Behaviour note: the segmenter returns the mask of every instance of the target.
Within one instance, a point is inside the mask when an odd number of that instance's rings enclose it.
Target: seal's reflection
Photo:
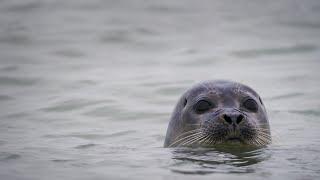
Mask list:
[[[172,149],[172,159],[176,162],[169,168],[173,172],[185,174],[199,174],[222,173],[250,173],[255,172],[255,165],[269,158],[270,156],[264,148],[255,148],[243,146],[235,146],[224,144],[225,145],[216,146],[213,148],[178,148]]]

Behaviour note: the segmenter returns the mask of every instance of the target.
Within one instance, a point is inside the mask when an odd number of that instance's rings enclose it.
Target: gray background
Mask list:
[[[49,0],[0,0],[0,179],[185,179],[199,177],[206,179],[315,179],[320,178],[320,135],[319,131],[320,101],[319,71],[320,59],[320,1],[280,0],[276,1],[256,0],[214,0],[194,1],[164,0],[160,1],[128,0],[101,1],[97,0],[73,0],[69,1]],[[180,95],[194,83],[209,79],[226,79],[242,82],[254,88],[261,96],[268,110],[274,142],[270,147],[261,150],[240,155],[215,151],[162,149],[166,129],[170,115]]]

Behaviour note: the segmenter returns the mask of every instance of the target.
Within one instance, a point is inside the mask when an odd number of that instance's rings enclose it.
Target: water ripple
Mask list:
[[[185,87],[181,87],[173,86],[171,87],[159,87],[156,91],[156,93],[158,93],[162,95],[176,95],[181,93],[187,89]]]
[[[91,143],[89,144],[85,144],[76,146],[75,149],[85,149],[90,148],[96,146],[96,144]]]
[[[20,4],[18,4],[16,3],[6,8],[7,11],[18,13],[24,13],[34,11],[36,9],[40,8],[42,5],[42,3],[38,1],[32,1],[30,2],[24,2]]]
[[[13,154],[5,153],[1,153],[0,156],[0,161],[7,161],[12,160],[19,159],[22,157],[18,154]]]
[[[107,134],[103,134],[85,133],[75,133],[64,135],[46,135],[43,137],[48,138],[59,138],[74,137],[87,140],[101,139],[117,137],[123,136],[137,132],[133,130],[125,130],[127,131],[123,131]],[[92,144],[88,145],[90,146],[92,146]],[[89,144],[85,144],[87,145]]]
[[[13,66],[8,66],[1,68],[1,71],[11,72],[16,71],[20,68],[19,67],[15,65],[11,65]]]
[[[49,112],[61,112],[77,110],[83,108],[93,105],[96,105],[107,102],[104,100],[99,100],[93,101],[95,100],[76,99],[73,99],[71,100],[60,102],[54,105],[52,105],[46,108],[42,108],[41,110]]]
[[[313,116],[319,117],[320,115],[320,111],[318,110],[289,110],[291,111],[287,111],[291,113],[304,115]]]
[[[231,54],[238,57],[243,58],[252,58],[262,56],[277,55],[288,54],[307,53],[315,51],[318,49],[317,46],[308,44],[299,44],[301,45],[297,45],[289,47],[268,48],[262,49],[255,49],[247,50],[233,51]]]
[[[14,99],[13,97],[6,95],[0,95],[0,101],[8,101]]]
[[[85,55],[82,51],[78,50],[70,49],[61,49],[63,50],[58,50],[54,52],[54,54],[60,57],[71,58],[77,58],[84,57]]]
[[[31,38],[24,34],[5,34],[5,36],[0,36],[0,43],[5,44],[20,45],[24,45],[29,44],[33,42]]]
[[[173,150],[173,159],[178,160],[170,169],[173,172],[184,174],[199,174],[224,173],[251,173],[256,172],[251,166],[263,161],[269,157],[269,155],[264,153],[263,149],[254,150],[245,148],[243,149],[236,148],[238,149],[223,147],[212,149],[204,149],[202,148],[198,149],[182,148]]]
[[[302,96],[305,94],[303,93],[298,92],[294,93],[290,93],[281,95],[275,96],[268,98],[266,98],[264,99],[273,100],[286,99],[293,98],[297,97]]]
[[[28,86],[33,85],[39,82],[39,80],[34,78],[18,77],[1,76],[0,77],[0,83],[1,85],[14,86]]]

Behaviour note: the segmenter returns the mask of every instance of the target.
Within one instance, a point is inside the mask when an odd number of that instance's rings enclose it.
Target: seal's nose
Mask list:
[[[239,124],[243,121],[244,117],[242,114],[238,113],[231,113],[233,114],[229,113],[231,114],[223,114],[222,116],[225,121],[229,124],[231,125],[232,124],[237,125]]]

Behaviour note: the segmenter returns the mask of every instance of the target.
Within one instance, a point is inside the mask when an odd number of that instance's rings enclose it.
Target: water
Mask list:
[[[176,0],[154,1],[137,0],[133,1],[116,0],[112,1],[86,0],[61,1],[55,0],[1,0],[0,5],[0,173],[1,179],[160,179],[192,179],[200,177],[204,179],[314,179],[320,178],[320,101],[320,72],[320,2],[316,0],[251,1],[247,0],[233,1],[229,0],[219,1],[180,1]],[[212,149],[172,149],[162,148],[169,117],[180,95],[194,83],[210,79],[227,79],[242,82],[254,88],[262,97],[267,108],[275,142],[265,149],[240,152],[231,148],[226,150]]]

